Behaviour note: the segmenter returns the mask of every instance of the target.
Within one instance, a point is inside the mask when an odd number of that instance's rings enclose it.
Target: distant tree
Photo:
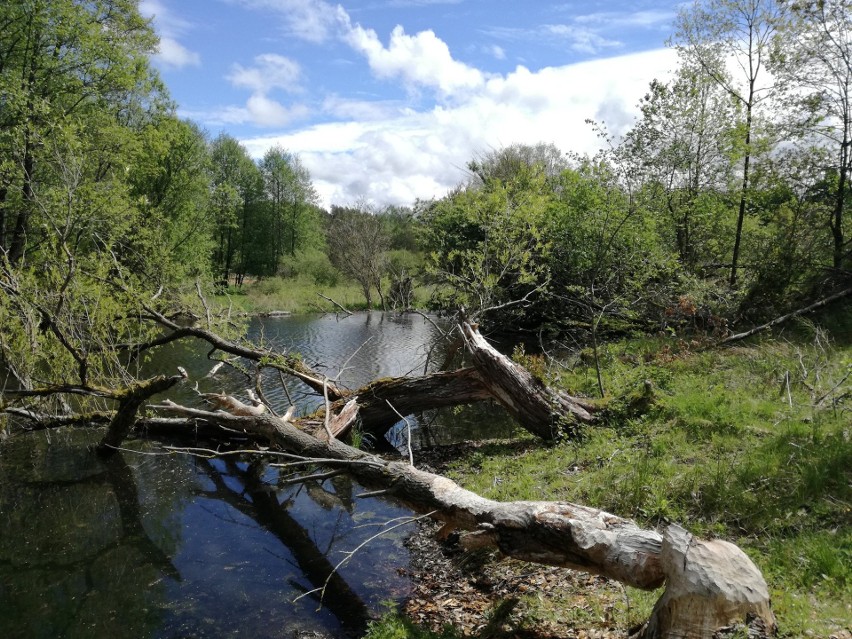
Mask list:
[[[717,261],[720,245],[718,212],[727,199],[727,186],[731,179],[730,136],[736,117],[732,102],[728,94],[706,74],[687,63],[679,68],[674,79],[666,84],[654,80],[640,105],[641,117],[623,141],[622,154],[638,162],[644,194],[650,208],[664,207],[659,212],[667,220],[664,234],[671,228],[679,260],[687,268],[693,271],[699,266],[699,259]]]
[[[286,253],[294,257],[298,249],[306,245],[317,234],[315,208],[318,202],[318,196],[311,182],[310,174],[296,154],[291,153],[280,147],[273,147],[267,151],[260,163],[272,217],[273,253],[277,262]]]
[[[389,246],[389,239],[382,221],[367,204],[362,203],[352,207],[332,206],[327,235],[327,241],[329,256],[333,265],[360,285],[368,308],[372,308],[372,289],[376,288],[384,309],[385,303],[384,294],[382,290],[382,278],[385,272],[386,260],[386,252]]]
[[[852,3],[848,0],[818,0],[786,3],[788,12],[774,52],[772,70],[790,89],[785,105],[791,115],[793,131],[806,142],[829,148],[834,157],[827,165],[825,179],[833,184],[833,203],[827,221],[832,237],[832,264],[835,269],[842,269],[852,253],[844,226],[844,215],[849,203],[849,183],[852,172]]]
[[[143,223],[138,226],[133,238],[138,253],[145,252],[155,263],[172,265],[165,271],[175,281],[209,272],[210,261],[212,253],[214,227],[208,213],[210,167],[207,141],[202,131],[192,122],[181,120],[168,113],[157,117],[143,128],[139,136],[139,147],[133,158],[135,168],[127,173],[132,195],[137,200]]]
[[[517,175],[525,169],[533,166],[537,167],[537,171],[545,176],[547,180],[554,180],[569,166],[566,154],[553,144],[541,142],[535,145],[523,144],[515,144],[486,152],[468,162],[467,168],[471,172],[471,185],[483,185],[495,179],[506,181],[515,179]]]
[[[424,247],[427,252],[427,268],[432,279],[438,284],[435,303],[446,308],[464,307],[474,316],[499,322],[506,328],[524,320],[523,307],[531,304],[531,298],[545,289],[549,278],[551,241],[545,230],[548,207],[555,195],[545,166],[540,163],[513,162],[510,170],[498,175],[486,169],[483,181],[460,188],[425,208],[422,214],[424,229]]]
[[[742,110],[743,119],[739,128],[738,155],[742,158],[739,202],[731,263],[729,283],[736,287],[744,221],[749,209],[750,170],[755,154],[755,140],[757,108],[772,95],[774,88],[769,84],[763,85],[774,36],[779,25],[781,10],[776,0],[696,0],[692,6],[681,11],[676,22],[675,45],[683,59],[706,75],[729,94]],[[739,68],[739,76],[731,76],[729,68]]]
[[[247,241],[250,224],[259,222],[255,202],[259,193],[259,171],[247,152],[236,139],[226,134],[221,134],[210,144],[211,172],[211,187],[210,204],[215,227],[217,246],[214,257],[217,273],[227,283],[237,261],[237,256],[242,256],[240,263],[246,263],[245,253],[250,250],[263,254],[263,244],[249,248]]]

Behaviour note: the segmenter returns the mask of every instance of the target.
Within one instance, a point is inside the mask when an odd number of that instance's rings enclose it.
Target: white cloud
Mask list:
[[[489,47],[488,46],[487,50],[495,59],[502,60],[506,59],[506,55],[505,50],[501,46],[497,45],[493,45]]]
[[[623,45],[619,40],[608,39],[601,35],[591,28],[575,25],[557,24],[543,26],[543,32],[549,36],[570,41],[570,49],[582,53],[595,54],[606,48],[617,48]]]
[[[178,38],[192,28],[191,24],[172,13],[158,0],[140,0],[139,11],[144,17],[152,19],[160,40],[158,51],[153,58],[166,67],[181,68],[188,66],[200,66],[201,62],[200,54],[190,50],[179,42]]]
[[[231,71],[226,77],[234,86],[247,88],[260,93],[266,93],[273,89],[278,88],[293,92],[299,90],[299,82],[301,74],[301,70],[298,64],[289,58],[273,53],[260,54],[254,58],[255,65],[247,68],[239,64],[234,64]]]
[[[387,48],[382,44],[375,31],[355,24],[346,36],[347,42],[357,51],[365,55],[372,71],[380,78],[400,78],[411,87],[422,86],[436,89],[445,95],[464,90],[480,87],[485,79],[482,72],[454,59],[447,45],[430,30],[420,32],[415,35],[406,35],[401,25],[393,28]]]
[[[416,198],[440,197],[465,177],[464,165],[479,152],[516,143],[552,142],[564,151],[595,153],[601,142],[585,122],[587,118],[605,119],[613,134],[624,133],[637,112],[636,105],[652,78],[664,78],[677,62],[673,51],[665,49],[559,67],[549,67],[534,72],[522,66],[503,76],[483,77],[478,85],[461,84],[451,104],[440,104],[421,111],[386,104],[381,118],[367,108],[352,108],[347,115],[345,102],[336,103],[338,121],[316,125],[290,134],[243,139],[251,155],[258,157],[276,143],[301,155],[326,206],[352,202],[364,196],[379,204],[412,204]]]
[[[339,5],[333,5],[323,0],[229,0],[230,2],[244,6],[248,8],[276,12],[283,20],[283,25],[287,34],[309,42],[320,43],[335,35],[345,12]]]
[[[676,13],[672,11],[652,10],[642,10],[633,12],[600,12],[574,17],[575,22],[580,23],[601,25],[611,29],[621,28],[627,26],[648,28],[661,26],[670,27]]]
[[[200,66],[201,62],[201,58],[199,54],[186,48],[173,38],[164,35],[160,37],[159,48],[155,58],[165,66],[176,68],[182,68],[188,66]]]
[[[209,126],[218,127],[229,125],[244,125],[248,124],[264,128],[281,127],[290,125],[295,121],[305,118],[310,114],[310,109],[302,104],[296,104],[288,107],[265,95],[257,93],[249,97],[244,106],[227,106],[205,111],[180,109],[180,116],[202,122]]]

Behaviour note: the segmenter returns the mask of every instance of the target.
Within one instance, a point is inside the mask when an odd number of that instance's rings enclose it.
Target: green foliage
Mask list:
[[[302,251],[297,251],[295,256],[285,256],[282,260],[279,272],[283,278],[305,278],[313,282],[318,287],[333,287],[338,285],[342,278],[341,274],[334,266],[326,253],[315,248]]]
[[[549,278],[551,244],[545,232],[546,215],[553,196],[548,184],[548,176],[540,165],[529,166],[522,163],[513,175],[506,177],[488,177],[481,186],[464,189],[432,204],[423,214],[425,229],[424,245],[427,251],[427,271],[439,285],[434,302],[442,308],[467,307],[475,317],[498,310],[503,318],[515,311],[509,307],[547,285]]]

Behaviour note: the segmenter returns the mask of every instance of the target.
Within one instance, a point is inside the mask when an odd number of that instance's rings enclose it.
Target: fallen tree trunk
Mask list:
[[[124,390],[120,397],[119,406],[111,420],[108,430],[97,447],[98,454],[102,456],[112,456],[135,425],[136,416],[140,406],[154,395],[167,390],[186,378],[186,373],[181,368],[181,374],[170,377],[160,376],[137,383]]]
[[[638,588],[652,590],[666,583],[666,590],[645,627],[636,636],[646,639],[667,638],[711,639],[717,631],[742,623],[758,629],[754,637],[773,636],[776,622],[769,606],[768,590],[759,570],[739,548],[726,542],[697,540],[677,526],[670,526],[661,533],[640,528],[633,522],[600,510],[566,502],[498,502],[481,497],[446,478],[417,469],[406,463],[390,461],[350,447],[335,439],[325,442],[273,416],[241,417],[203,411],[167,403],[157,408],[218,424],[226,428],[258,434],[274,444],[303,457],[345,469],[365,485],[379,489],[417,511],[428,513],[449,527],[469,531],[460,541],[467,548],[495,547],[505,555],[532,562],[571,568],[601,575]]]
[[[852,287],[850,287],[800,309],[774,319],[769,322],[755,327],[746,331],[728,336],[724,339],[720,340],[719,344],[727,344],[732,342],[741,340],[797,317],[821,308],[839,299],[852,295]]]
[[[547,441],[551,440],[562,434],[576,434],[578,425],[594,423],[597,419],[593,412],[596,408],[592,403],[552,389],[535,377],[528,371],[500,353],[489,344],[476,328],[467,322],[462,322],[462,329],[466,344],[482,382],[494,398],[503,405],[516,421],[527,430]]]
[[[389,378],[377,380],[351,393],[347,397],[332,404],[332,411],[336,411],[348,401],[354,400],[358,403],[361,431],[377,436],[383,436],[387,430],[400,420],[400,415],[408,415],[422,411],[439,408],[459,406],[494,398],[483,382],[479,372],[472,368],[464,368],[455,371],[434,373],[418,377]],[[324,418],[326,408],[322,407],[314,413],[300,420],[300,425],[320,424]]]

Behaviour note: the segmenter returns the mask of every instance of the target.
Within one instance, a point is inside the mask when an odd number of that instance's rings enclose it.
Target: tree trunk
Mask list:
[[[843,227],[843,213],[846,207],[846,192],[849,162],[848,161],[850,141],[845,141],[841,146],[841,153],[840,170],[833,214],[830,223],[833,240],[833,268],[840,269],[843,267],[845,247]]]
[[[547,441],[553,440],[561,435],[577,433],[578,425],[594,423],[598,420],[592,413],[595,407],[592,403],[552,389],[488,344],[475,326],[463,321],[462,329],[468,349],[482,382],[492,395],[512,416],[525,429]]]
[[[271,416],[241,417],[195,410],[168,403],[160,408],[219,424],[227,428],[254,433],[291,452],[336,467],[343,467],[366,486],[377,488],[411,508],[444,522],[446,527],[470,531],[461,538],[461,544],[468,549],[491,547],[506,555],[526,561],[575,569],[610,578],[645,591],[667,586],[650,619],[638,636],[644,639],[667,638],[712,639],[719,631],[747,623],[757,632],[753,637],[774,636],[775,620],[769,605],[768,590],[759,570],[739,548],[725,541],[698,541],[677,525],[668,526],[663,533],[642,529],[633,522],[593,508],[565,502],[500,502],[486,499],[441,476],[422,471],[406,463],[390,461],[350,447],[337,440],[321,441],[287,422]]]
[[[749,98],[746,104],[747,113],[746,117],[745,146],[745,156],[743,162],[743,172],[740,198],[732,259],[730,278],[729,282],[732,289],[737,285],[737,272],[743,225],[747,209],[751,152],[752,107],[754,90],[752,81],[750,88]]]
[[[113,455],[134,426],[139,407],[154,395],[167,390],[187,377],[184,372],[182,374],[170,377],[160,376],[140,382],[128,388],[121,399],[117,410],[111,421],[107,432],[97,447],[98,454],[107,457]]]
[[[695,538],[680,526],[670,524],[664,532],[661,556],[662,568],[666,575],[666,590],[653,609],[650,620],[633,636],[639,639],[651,639],[659,637],[674,637],[686,639],[717,638],[727,631],[732,635],[739,627],[746,631],[748,638],[770,636],[775,634],[775,620],[769,604],[769,593],[760,571],[738,546],[722,540],[703,541]]]

